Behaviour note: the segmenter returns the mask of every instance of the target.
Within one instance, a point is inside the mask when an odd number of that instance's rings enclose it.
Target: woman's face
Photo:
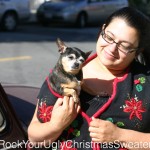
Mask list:
[[[135,51],[131,53],[125,53],[122,51],[118,49],[118,47],[121,49],[126,50],[130,49],[128,50],[134,49],[138,47],[139,40],[139,36],[137,30],[129,26],[123,19],[119,18],[115,18],[104,30],[105,36],[108,40],[110,39],[115,41],[115,43],[110,44],[104,40],[104,36],[100,35],[97,42],[96,48],[98,57],[103,65],[109,69],[120,70],[122,70],[126,68],[132,62],[135,57],[136,53],[136,51]],[[116,44],[117,43],[119,44]]]

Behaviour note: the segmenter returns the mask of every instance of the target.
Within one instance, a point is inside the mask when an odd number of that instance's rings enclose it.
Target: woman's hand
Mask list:
[[[118,140],[119,130],[119,128],[115,125],[112,123],[108,121],[103,120],[94,118],[92,118],[92,122],[91,120],[89,128],[90,136],[91,137],[93,142],[102,142],[100,143],[107,142],[115,142],[113,141]]]
[[[61,130],[61,131],[65,129],[76,117],[80,110],[80,104],[74,102],[73,98],[71,96],[70,98],[66,96],[63,97],[65,98],[59,98],[56,102],[56,103],[53,108],[51,118],[50,123],[54,125],[55,128],[57,128],[57,130]]]

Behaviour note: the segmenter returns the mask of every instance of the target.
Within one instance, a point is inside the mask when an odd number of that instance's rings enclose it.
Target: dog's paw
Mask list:
[[[78,96],[76,94],[75,96],[74,94],[73,99],[75,103],[79,103],[80,100]]]

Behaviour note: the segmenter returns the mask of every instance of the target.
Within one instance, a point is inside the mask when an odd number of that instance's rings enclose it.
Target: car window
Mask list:
[[[105,2],[112,2],[110,1],[115,2],[117,1],[117,2],[121,0],[100,0],[98,1]]]
[[[4,116],[2,111],[0,107],[0,134],[6,127],[6,121],[5,116]]]
[[[74,2],[79,1],[85,1],[83,0],[51,0],[51,2],[71,2],[76,1]]]
[[[98,2],[98,0],[89,0],[89,2]]]

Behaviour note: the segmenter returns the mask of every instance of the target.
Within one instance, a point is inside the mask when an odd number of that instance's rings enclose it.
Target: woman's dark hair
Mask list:
[[[134,28],[138,31],[139,35],[139,50],[143,49],[143,51],[144,49],[143,54],[146,56],[144,57],[150,61],[150,59],[146,57],[149,55],[150,58],[150,19],[148,17],[138,10],[134,8],[129,7],[125,7],[123,8],[118,10],[108,17],[105,22],[105,27],[103,28],[106,28],[114,19],[119,18],[124,19],[128,25]],[[138,54],[141,51],[137,51]]]

